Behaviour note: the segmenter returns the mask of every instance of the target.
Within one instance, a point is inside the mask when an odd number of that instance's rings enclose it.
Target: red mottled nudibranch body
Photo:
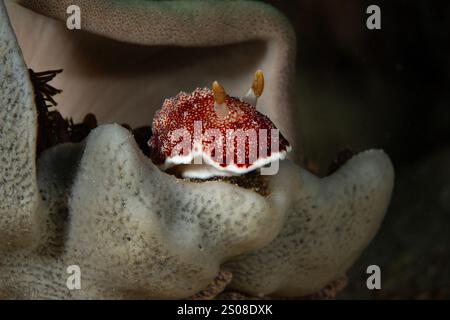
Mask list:
[[[182,177],[206,179],[215,176],[225,176],[242,174],[252,171],[270,163],[284,158],[290,147],[288,142],[281,134],[269,118],[256,110],[256,100],[262,93],[264,85],[263,73],[259,70],[255,75],[255,80],[252,87],[242,100],[227,95],[223,87],[217,82],[213,82],[213,90],[205,88],[197,89],[190,93],[181,92],[175,98],[166,99],[162,107],[155,115],[152,127],[152,136],[149,142],[152,150],[152,160],[164,170],[176,166],[180,166]]]

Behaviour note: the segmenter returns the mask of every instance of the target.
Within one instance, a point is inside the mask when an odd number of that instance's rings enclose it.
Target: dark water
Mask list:
[[[347,298],[450,298],[450,75],[450,29],[448,23],[450,19],[450,4],[443,1],[376,1],[381,11],[381,30],[370,30],[365,26],[368,15],[365,10],[371,2],[354,0],[346,1],[318,0],[279,1],[271,0],[267,2],[284,12],[295,28],[298,40],[297,81],[298,125],[303,137],[305,155],[322,168],[326,168],[336,152],[345,147],[360,150],[377,147],[385,149],[393,161],[396,171],[396,184],[391,205],[379,233],[350,272],[350,284],[340,297]],[[365,285],[365,268],[371,264],[380,265],[382,273],[382,291],[368,291]]]

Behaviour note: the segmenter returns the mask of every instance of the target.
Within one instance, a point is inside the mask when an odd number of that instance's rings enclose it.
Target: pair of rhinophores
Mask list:
[[[227,176],[244,174],[258,169],[275,161],[282,160],[291,149],[289,143],[278,130],[269,118],[259,112],[256,108],[258,98],[262,95],[264,87],[264,73],[259,69],[255,74],[253,83],[246,96],[240,99],[227,95],[223,86],[216,81],[212,84],[212,90],[205,88],[196,90],[189,94],[182,92],[173,98],[166,99],[163,106],[155,115],[152,128],[152,135],[149,144],[152,149],[152,160],[164,170],[176,167],[178,173],[183,177],[205,179],[217,176]]]

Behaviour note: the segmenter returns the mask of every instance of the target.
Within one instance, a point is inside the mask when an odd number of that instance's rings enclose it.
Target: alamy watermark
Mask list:
[[[81,10],[79,6],[75,5],[69,5],[71,6],[67,7],[66,12],[69,16],[68,16],[66,21],[66,25],[69,30],[80,30],[81,28]]]
[[[376,290],[374,289],[380,290],[381,288],[381,270],[379,266],[377,265],[369,265],[366,270],[366,273],[370,275],[367,279],[366,281],[366,285],[369,290]]]
[[[67,267],[66,272],[66,273],[70,275],[68,276],[66,281],[66,285],[69,290],[80,290],[81,288],[81,268],[77,265],[71,265]]]
[[[273,175],[277,173],[279,169],[279,158],[280,134],[279,129],[255,129],[251,128],[247,129],[226,129],[225,136],[222,131],[216,128],[208,128],[204,130],[202,121],[194,121],[193,135],[185,128],[173,130],[170,135],[170,139],[174,146],[171,151],[170,158],[178,158],[192,157],[192,164],[203,164],[204,157],[209,161],[219,165],[234,166],[238,167],[244,165],[250,166],[254,164],[255,166],[264,165],[260,169],[262,175]],[[264,163],[268,159],[272,161]]]
[[[377,30],[381,29],[381,10],[379,6],[377,5],[371,5],[367,7],[366,13],[371,15],[367,18],[366,23],[366,25],[369,30]]]

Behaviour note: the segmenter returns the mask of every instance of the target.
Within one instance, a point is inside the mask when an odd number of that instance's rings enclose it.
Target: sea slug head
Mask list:
[[[149,142],[152,152],[152,160],[164,170],[171,170],[186,178],[208,179],[217,176],[224,176],[241,175],[261,168],[275,161],[283,160],[291,149],[289,143],[282,135],[271,120],[256,109],[257,101],[264,89],[264,75],[259,69],[255,74],[254,82],[245,97],[239,98],[229,96],[222,85],[215,81],[212,86],[212,90],[207,88],[197,88],[191,93],[180,92],[175,98],[166,99],[162,107],[155,115],[152,127],[152,136]]]

